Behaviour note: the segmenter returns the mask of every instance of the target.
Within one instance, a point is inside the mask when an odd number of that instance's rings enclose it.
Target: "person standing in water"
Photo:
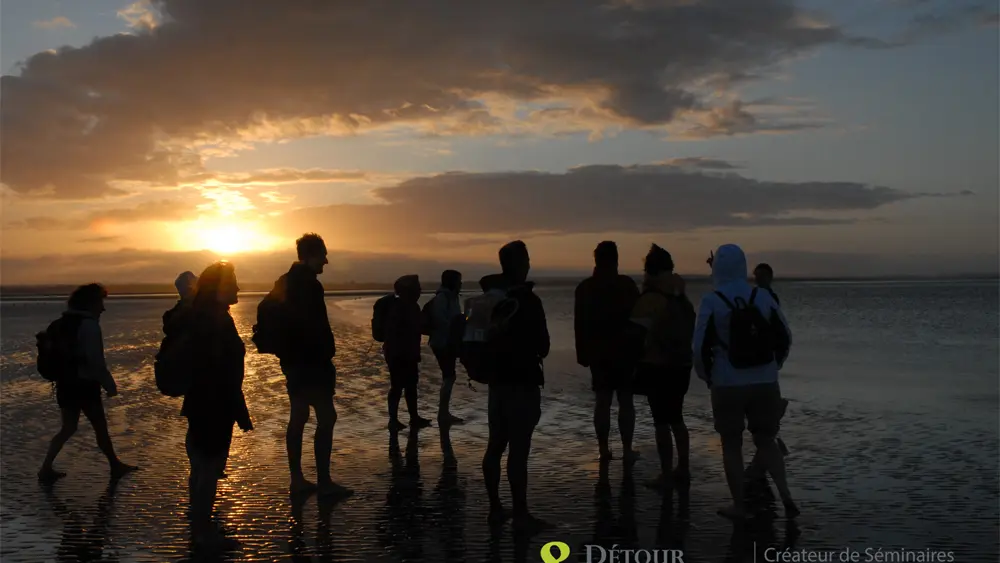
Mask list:
[[[618,399],[618,425],[623,447],[622,459],[626,465],[632,465],[637,457],[632,447],[635,424],[635,412],[631,387],[636,358],[630,357],[626,342],[630,314],[640,293],[633,278],[618,273],[619,258],[617,245],[612,241],[602,241],[594,250],[595,267],[592,276],[580,283],[575,291],[574,326],[577,361],[579,365],[590,369],[595,401],[593,422],[598,441],[600,461],[605,462],[613,458],[609,443],[611,407],[615,394]]]
[[[463,419],[453,416],[450,412],[450,401],[457,374],[456,370],[457,358],[454,348],[452,329],[452,322],[459,322],[455,319],[463,315],[462,307],[459,297],[462,286],[462,277],[460,272],[453,270],[445,270],[441,276],[441,285],[432,299],[424,308],[429,308],[429,345],[436,359],[442,374],[442,382],[439,399],[438,426],[443,426],[463,423]]]
[[[400,399],[405,396],[412,431],[431,426],[430,421],[419,416],[417,386],[419,378],[419,366],[421,358],[421,311],[418,302],[421,291],[419,277],[415,275],[408,275],[400,278],[394,284],[395,299],[388,316],[386,338],[383,348],[390,375],[390,388],[388,399],[389,429],[395,433],[407,426],[398,421],[398,407]]]
[[[738,520],[745,518],[744,483],[744,467],[742,449],[743,431],[748,427],[755,444],[757,461],[772,477],[784,505],[786,517],[793,518],[799,514],[788,487],[783,456],[776,442],[782,400],[778,379],[779,370],[791,347],[791,332],[781,310],[768,293],[751,288],[747,280],[746,256],[738,245],[722,245],[713,255],[712,268],[713,291],[704,295],[699,308],[693,345],[695,372],[709,385],[715,429],[721,437],[725,473],[733,503],[718,513],[725,517]]]
[[[492,313],[494,323],[490,344],[495,364],[495,375],[489,383],[488,414],[489,437],[482,468],[490,503],[490,520],[496,524],[507,517],[499,496],[501,458],[508,447],[507,476],[513,501],[513,525],[519,531],[532,533],[551,527],[548,523],[533,516],[528,509],[528,465],[532,436],[541,416],[541,387],[545,384],[542,363],[550,350],[550,339],[542,302],[533,291],[533,282],[526,281],[531,263],[526,245],[520,240],[506,244],[499,253],[506,299],[497,304]]]
[[[192,358],[191,386],[184,397],[181,414],[189,420],[185,445],[190,464],[189,487],[192,536],[195,544],[201,546],[215,546],[222,543],[222,537],[212,515],[219,480],[223,474],[229,454],[234,424],[246,433],[254,429],[243,392],[246,349],[229,311],[230,307],[238,302],[238,287],[233,264],[226,262],[219,262],[209,266],[198,279],[196,292],[190,307],[172,316],[165,330],[168,335],[184,335],[184,352]]]
[[[99,320],[105,310],[104,303],[108,291],[99,284],[93,283],[78,287],[69,297],[66,312],[43,333],[53,340],[54,347],[66,351],[67,356],[61,366],[61,373],[56,382],[56,398],[61,414],[61,428],[51,441],[38,476],[41,481],[51,483],[67,475],[53,468],[54,461],[66,443],[76,433],[81,412],[86,416],[94,430],[98,446],[108,461],[113,480],[139,468],[121,461],[116,454],[109,433],[105,411],[101,396],[102,387],[109,398],[118,395],[116,383],[106,365],[103,341]]]

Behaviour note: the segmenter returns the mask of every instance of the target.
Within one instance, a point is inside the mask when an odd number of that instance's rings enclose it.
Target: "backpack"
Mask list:
[[[449,355],[456,358],[460,356],[462,348],[467,319],[463,313],[452,318],[449,327],[449,331],[447,341],[446,350]]]
[[[518,300],[508,298],[506,293],[490,291],[466,301],[467,319],[463,324],[463,335],[458,358],[472,381],[488,385],[493,378],[496,361],[496,343],[506,328],[506,322],[517,312]]]
[[[271,291],[262,299],[257,308],[257,322],[252,328],[253,333],[252,340],[259,354],[272,354],[279,357],[284,353],[287,342],[287,337],[285,313],[285,280],[283,275],[275,284]]]
[[[77,377],[77,371],[80,364],[80,360],[75,349],[78,330],[82,319],[77,316],[63,316],[51,322],[45,330],[36,334],[36,345],[38,352],[36,363],[37,373],[46,380],[52,382],[57,382]]]
[[[435,323],[434,321],[433,306],[436,296],[426,303],[425,303],[421,309],[421,333],[424,335],[430,335],[434,327]]]
[[[755,287],[750,294],[749,301],[745,301],[740,297],[736,297],[732,302],[719,291],[714,292],[731,311],[729,326],[729,343],[718,342],[727,353],[730,364],[737,369],[746,369],[766,365],[774,361],[778,340],[773,326],[754,303],[758,291]]]
[[[376,342],[384,343],[386,338],[388,321],[389,314],[397,299],[395,295],[390,293],[385,295],[377,300],[373,307],[373,315],[371,320],[372,336]]]
[[[176,334],[169,334],[162,341],[154,361],[154,376],[158,390],[164,395],[171,397],[182,397],[189,391],[193,383],[195,357],[192,350],[192,346],[196,338],[187,331],[182,331]]]

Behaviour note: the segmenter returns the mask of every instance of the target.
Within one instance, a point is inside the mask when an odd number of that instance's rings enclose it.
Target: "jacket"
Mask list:
[[[395,361],[419,363],[421,358],[421,346],[422,334],[421,330],[422,318],[420,307],[417,302],[401,297],[397,297],[390,310],[387,319],[386,336],[383,348],[387,361]]]
[[[436,351],[447,349],[451,323],[454,318],[463,314],[462,306],[458,295],[449,288],[441,286],[432,299],[431,310],[431,319],[432,323],[430,329],[429,346]]]
[[[577,361],[580,365],[585,366],[606,362],[618,362],[629,359],[623,356],[627,353],[627,324],[634,305],[639,296],[639,291],[634,280],[627,276],[618,274],[614,269],[607,270],[595,268],[593,276],[586,279],[578,285],[575,292],[574,309],[574,327]]]
[[[507,297],[517,302],[516,312],[505,322],[505,329],[498,333],[495,342],[495,349],[497,360],[497,377],[490,385],[525,385],[544,386],[543,359],[548,356],[550,349],[550,339],[543,306],[539,297],[533,293],[533,281],[511,286],[504,278],[494,279],[486,283],[495,283],[494,287],[507,287]]]
[[[103,336],[98,318],[89,312],[72,309],[68,309],[63,315],[80,317],[80,322],[76,338],[76,349],[77,357],[81,359],[78,368],[78,375],[81,379],[98,382],[108,393],[114,393],[117,389],[116,382],[107,367],[104,351]]]
[[[324,366],[330,363],[336,352],[335,340],[329,320],[324,289],[316,274],[303,264],[295,262],[278,283],[284,288],[287,335],[287,347],[280,357],[282,366]]]
[[[694,366],[697,375],[711,386],[741,386],[777,382],[779,370],[787,357],[787,353],[770,364],[746,369],[736,369],[729,363],[727,351],[719,344],[729,342],[730,309],[713,291],[703,296],[699,307],[693,344]],[[715,255],[712,267],[713,289],[722,293],[732,302],[737,296],[749,301],[752,288],[747,280],[747,269],[745,253],[736,245],[728,244],[720,247]],[[790,348],[792,338],[790,328],[779,306],[767,291],[758,291],[754,304],[773,325],[787,333],[787,342]]]
[[[661,274],[656,276],[646,276],[643,282],[643,292],[637,301],[631,315],[632,322],[643,326],[646,330],[645,345],[639,359],[641,363],[659,366],[666,366],[682,368],[692,366],[692,340],[696,315],[693,306],[685,295],[675,295],[671,282],[672,274]]]
[[[243,341],[227,308],[213,303],[184,310],[171,318],[166,328],[167,336],[184,331],[191,334],[190,344],[195,368],[192,379],[192,386],[184,397],[181,414],[194,423],[203,426],[231,427],[234,422],[249,424],[250,418],[243,390],[245,367],[244,363],[246,350]]]

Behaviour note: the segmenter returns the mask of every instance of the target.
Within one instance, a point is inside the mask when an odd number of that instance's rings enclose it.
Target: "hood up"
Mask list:
[[[726,244],[719,247],[714,256],[712,268],[712,275],[713,285],[717,288],[724,285],[739,281],[746,282],[747,278],[747,264],[745,255],[742,249],[738,246],[734,244]]]

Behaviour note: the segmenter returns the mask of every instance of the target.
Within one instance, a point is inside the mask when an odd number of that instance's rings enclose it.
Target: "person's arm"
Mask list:
[[[711,362],[712,344],[709,338],[709,328],[714,328],[713,307],[710,296],[704,296],[700,304],[696,322],[692,347],[694,368],[698,377],[710,384],[711,378]]]
[[[585,292],[585,285],[582,283],[576,287],[574,303],[574,328],[575,344],[577,363],[584,367],[589,367],[590,363],[589,357],[590,341],[588,329],[590,322],[586,305]]]
[[[532,295],[537,309],[536,342],[538,356],[541,358],[547,357],[550,351],[550,336],[547,327],[547,323],[542,302],[536,295]]]
[[[109,395],[117,395],[117,387],[113,377],[107,367],[104,352],[102,331],[99,324],[96,320],[87,318],[82,321],[79,327],[78,340],[85,364],[82,368],[87,378],[99,382]]]

